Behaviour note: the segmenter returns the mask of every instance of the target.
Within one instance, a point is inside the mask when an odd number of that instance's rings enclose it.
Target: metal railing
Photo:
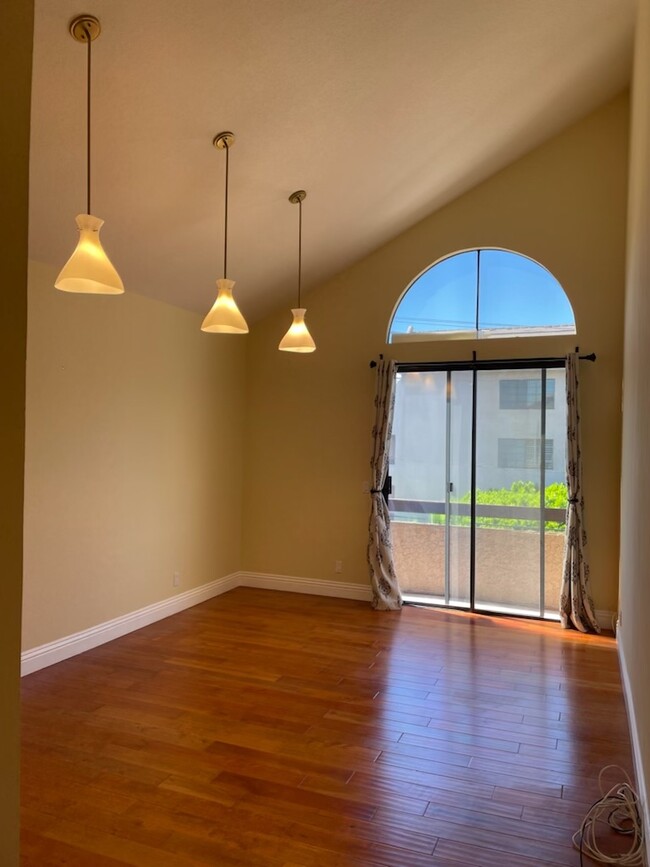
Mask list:
[[[542,515],[545,522],[551,521],[564,524],[566,517],[566,512],[565,508],[535,507],[525,507],[475,503],[475,517],[499,518],[540,521]],[[389,509],[391,513],[406,513],[428,515],[446,515],[448,509],[451,516],[458,516],[471,517],[471,503],[464,503],[439,501],[398,499],[389,497]]]

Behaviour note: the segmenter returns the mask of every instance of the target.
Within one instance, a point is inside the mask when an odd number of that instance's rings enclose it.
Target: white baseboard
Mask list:
[[[240,586],[369,601],[371,597],[370,587],[359,584],[248,572],[236,572],[222,578],[82,631],[21,653],[21,676],[30,674],[146,626]]]
[[[621,675],[629,725],[632,747],[634,767],[644,826],[646,849],[646,865],[650,865],[650,803],[648,799],[648,792],[644,775],[639,736],[633,696],[624,652],[620,625],[617,645]]]
[[[267,589],[306,594],[367,601],[371,600],[371,586],[355,583],[316,579],[311,579],[265,573],[247,572],[243,571],[238,573],[240,586],[262,589]]]
[[[127,614],[52,642],[21,653],[21,676],[29,674],[93,648],[172,615],[226,592],[238,585],[238,572],[229,575]]]
[[[615,631],[615,624],[617,616],[616,612],[605,610],[595,610],[595,614],[596,620],[601,629],[604,629],[610,631]]]
[[[162,601],[47,644],[28,650],[21,654],[21,674],[25,676],[160,620],[240,586],[364,601],[371,601],[371,586],[357,583],[243,571],[239,571]],[[596,610],[596,617],[602,628],[611,629],[614,612]]]

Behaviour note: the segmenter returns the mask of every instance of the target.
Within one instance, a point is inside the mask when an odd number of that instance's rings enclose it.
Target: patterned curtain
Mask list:
[[[397,610],[402,606],[402,600],[394,567],[390,520],[387,501],[382,491],[388,474],[389,455],[395,395],[395,362],[381,359],[377,366],[377,393],[375,398],[376,416],[372,433],[374,442],[371,464],[371,510],[369,524],[369,540],[367,553],[372,589],[372,606],[378,610]]]
[[[582,464],[580,446],[580,431],[578,353],[570,353],[566,359],[567,433],[567,476],[568,498],[564,563],[560,602],[561,621],[564,628],[574,627],[582,632],[601,632],[596,619],[589,587],[589,567],[586,553],[587,539],[584,522],[584,501],[582,489]]]

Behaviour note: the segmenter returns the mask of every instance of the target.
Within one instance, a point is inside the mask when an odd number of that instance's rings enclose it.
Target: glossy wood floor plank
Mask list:
[[[566,632],[555,625],[408,607],[397,613],[376,613],[363,603],[242,588],[28,677],[23,680],[23,867],[114,867],[121,864],[167,867],[575,867],[580,863],[570,837],[597,794],[600,767],[613,761],[632,771],[627,727],[614,639]]]

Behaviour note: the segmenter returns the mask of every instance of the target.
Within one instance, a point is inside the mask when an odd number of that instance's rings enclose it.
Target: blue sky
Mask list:
[[[413,283],[397,309],[390,331],[401,333],[411,330],[418,332],[470,330],[476,329],[477,299],[477,276],[481,276],[478,309],[479,330],[503,327],[570,325],[575,323],[569,302],[560,284],[547,270],[535,262],[521,255],[499,250],[480,250],[480,256],[476,250],[454,255],[438,263],[423,274]]]

